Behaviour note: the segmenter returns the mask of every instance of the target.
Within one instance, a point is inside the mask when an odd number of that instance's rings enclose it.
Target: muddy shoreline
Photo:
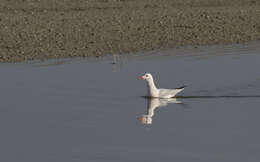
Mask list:
[[[0,0],[0,62],[16,62],[39,59],[78,57],[98,56],[102,56],[110,54],[121,54],[143,50],[149,50],[161,48],[168,48],[189,45],[195,46],[217,44],[240,43],[255,40],[260,40],[260,3],[253,0],[231,0],[227,2],[224,0],[199,0],[195,2],[191,0],[162,0],[160,4],[154,0],[98,0],[94,1],[88,0],[73,2],[67,0],[61,1],[39,1],[29,0],[25,2],[21,0]]]

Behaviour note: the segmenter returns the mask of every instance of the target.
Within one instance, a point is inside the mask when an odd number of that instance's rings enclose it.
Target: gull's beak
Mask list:
[[[140,76],[138,77],[137,78],[137,79],[142,80],[144,79],[142,78],[144,77]]]
[[[139,121],[142,121],[143,118],[141,116],[137,118]]]

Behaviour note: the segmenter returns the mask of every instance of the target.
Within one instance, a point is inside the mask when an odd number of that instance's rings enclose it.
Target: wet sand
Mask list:
[[[230,0],[227,2],[224,0],[198,0],[195,2],[191,0],[164,0],[159,3],[155,0],[84,0],[73,2],[68,0],[60,1],[39,1],[29,0],[25,2],[21,0],[0,0],[0,62],[15,62],[39,59],[98,56],[103,56],[109,54],[122,54],[132,52],[162,48],[169,48],[190,45],[194,46],[216,44],[240,43],[248,41],[260,39],[260,2],[251,0]]]

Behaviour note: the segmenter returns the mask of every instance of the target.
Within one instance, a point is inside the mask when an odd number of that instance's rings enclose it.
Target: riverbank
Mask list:
[[[29,0],[25,2],[21,0],[15,1],[0,0],[1,4],[0,9],[0,62],[15,62],[40,59],[76,57],[101,56],[108,54],[120,54],[137,51],[176,47],[188,45],[204,45],[217,44],[240,43],[253,40],[260,40],[260,3],[252,0],[231,0],[227,2],[224,0],[199,0],[195,2],[191,0],[162,0],[159,5],[156,0],[98,0],[94,1],[88,0],[73,2],[67,0],[63,1],[39,1]]]

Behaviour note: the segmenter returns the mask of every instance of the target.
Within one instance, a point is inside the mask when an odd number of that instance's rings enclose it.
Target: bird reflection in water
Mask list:
[[[161,107],[167,106],[168,104],[173,103],[178,104],[182,104],[182,102],[177,100],[176,98],[170,98],[166,99],[158,98],[148,98],[147,101],[147,114],[143,115],[139,117],[138,118],[139,122],[140,120],[142,124],[152,124],[152,119],[154,115],[155,112],[154,112],[156,108]]]

